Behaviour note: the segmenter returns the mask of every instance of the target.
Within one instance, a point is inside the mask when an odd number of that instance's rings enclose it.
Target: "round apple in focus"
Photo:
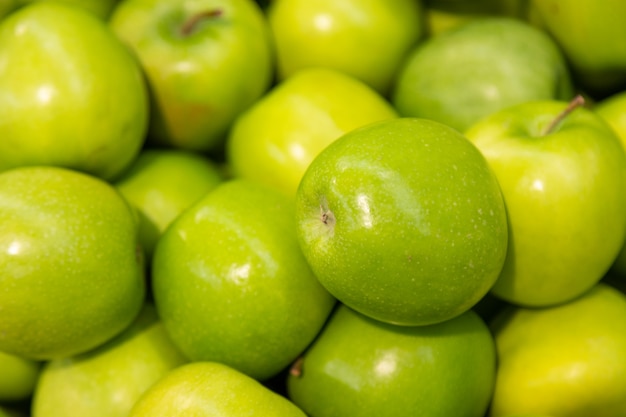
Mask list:
[[[322,327],[335,303],[335,299],[320,285],[303,256],[297,243],[293,199],[274,189],[249,180],[235,179],[220,184],[180,215],[167,229],[157,244],[152,263],[152,282],[155,305],[173,342],[193,361],[214,361],[226,364],[256,379],[264,380],[276,375],[290,364],[310,343]]]
[[[304,175],[296,196],[297,233],[302,250],[318,279],[339,301],[364,314],[381,321],[405,325],[426,325],[448,320],[468,310],[487,293],[498,277],[507,251],[507,221],[503,199],[496,179],[480,151],[456,130],[440,123],[424,119],[398,118],[373,123],[351,131],[333,142],[315,158]]]
[[[140,311],[145,296],[144,265],[137,243],[137,224],[131,208],[119,193],[108,183],[89,175],[58,167],[21,167],[0,173],[0,254],[0,305],[3,309],[0,324],[0,350],[27,358],[43,360],[69,356],[90,350],[110,339],[127,327]]]
[[[491,399],[496,373],[496,356],[493,338],[486,324],[471,310],[444,322],[428,326],[406,327],[377,322],[341,305],[313,344],[292,367],[287,381],[288,397],[311,417],[368,417],[372,416],[391,417],[446,417],[450,416],[483,417]]]
[[[227,158],[235,176],[256,180],[281,190],[287,194],[294,196],[302,176],[313,159],[334,140],[351,130],[373,122],[397,117],[397,113],[387,100],[366,84],[341,72],[325,68],[308,68],[300,71],[278,85],[237,119],[229,135],[227,143]]]
[[[2,112],[0,119],[0,171],[26,165],[54,165],[83,171],[110,181],[131,163],[144,143],[148,120],[148,103],[146,87],[138,63],[127,49],[100,19],[78,8],[55,2],[35,2],[14,12],[0,23],[0,105]]]

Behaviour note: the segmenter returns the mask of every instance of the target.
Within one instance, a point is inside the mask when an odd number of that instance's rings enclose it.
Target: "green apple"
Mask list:
[[[0,351],[0,403],[19,401],[29,399],[32,395],[36,384],[40,374],[41,366],[41,362],[25,358]]]
[[[336,302],[317,281],[300,251],[295,232],[293,200],[276,190],[248,180],[236,179],[222,183],[179,216],[163,234],[156,247],[152,265],[152,283],[156,307],[174,343],[193,361],[220,361],[260,381],[275,375],[297,357],[316,336]]]
[[[557,43],[568,59],[577,82],[587,90],[601,96],[612,93],[617,89],[626,87],[626,42],[620,41],[626,38],[626,2],[619,0],[578,0],[573,2],[554,0],[530,0],[530,8],[531,22],[546,31]]]
[[[311,417],[407,417],[446,417],[450,416],[483,417],[492,395],[496,372],[496,359],[494,342],[487,325],[471,310],[451,320],[428,326],[407,327],[381,323],[341,305],[335,312],[322,332],[313,344],[292,367],[288,380],[288,397]]]
[[[114,184],[121,193],[137,210],[140,218],[139,233],[140,242],[144,250],[148,261],[152,258],[154,247],[164,231],[174,219],[187,208],[202,197],[216,186],[224,179],[216,163],[201,154],[188,151],[172,149],[145,149],[138,156],[134,163],[120,177]]]
[[[223,364],[215,362],[194,362],[175,369],[151,387],[137,403],[128,417],[170,417],[174,416],[213,417],[219,416],[274,417],[305,417],[304,413],[290,401],[260,384],[259,382],[240,372]]]
[[[269,28],[263,12],[253,0],[192,0],[183,2],[176,0],[124,0],[118,5],[110,19],[110,27],[137,55],[144,69],[152,95],[150,138],[158,143],[178,148],[203,151],[211,150],[221,143],[235,118],[266,92],[273,77],[274,59]]]
[[[427,118],[441,122],[462,131],[480,119],[500,109],[529,100],[568,99],[572,98],[572,87],[569,70],[562,54],[553,40],[540,30],[521,20],[504,17],[491,17],[470,22],[431,38],[416,47],[402,66],[392,96],[392,102],[401,115]]]
[[[227,141],[226,156],[235,176],[256,180],[281,190],[294,197],[300,181],[306,169],[319,152],[336,139],[354,128],[373,122],[397,117],[397,113],[387,100],[366,84],[339,71],[325,68],[305,68],[278,85],[236,120]]]
[[[344,72],[364,82],[383,94],[388,93],[398,70],[410,50],[423,36],[423,15],[420,1],[411,0],[320,0],[313,2],[306,0],[273,0],[266,11],[276,47],[278,79],[285,79],[301,69],[311,67],[327,67]]]
[[[0,171],[24,165],[56,165],[83,171],[105,179],[111,179],[131,163],[144,143],[148,116],[148,105],[146,89],[139,65],[132,55],[101,20],[82,10],[56,2],[40,2],[26,6],[14,12],[0,23],[0,106],[2,110],[2,121],[0,125]]]
[[[593,110],[608,123],[618,136],[625,150],[626,148],[626,90],[614,94],[598,102],[593,106]],[[623,276],[626,276],[626,243],[622,248],[612,267],[612,270]]]
[[[512,414],[533,413],[567,417],[597,416],[612,417],[624,416],[626,408],[626,307],[626,295],[604,284],[598,284],[579,298],[558,306],[541,308],[510,307],[491,323],[496,343],[499,364],[491,407],[491,417],[504,417]]]
[[[51,359],[69,356],[92,349],[116,335],[129,325],[138,313],[143,303],[145,291],[143,272],[144,266],[137,245],[137,224],[130,207],[113,186],[95,177],[60,167],[21,167],[0,173],[0,299],[2,318],[0,325],[0,350],[27,358],[38,359]]]
[[[626,158],[618,137],[600,117],[584,107],[574,108],[580,102],[540,101],[520,104],[497,112],[478,122],[467,131],[466,135],[484,154],[497,177],[506,202],[510,231],[510,244],[505,266],[491,292],[512,303],[528,306],[546,306],[565,302],[581,295],[600,280],[612,264],[624,242],[626,227]]]
[[[89,12],[103,20],[107,20],[120,0],[15,0],[15,2],[20,4],[20,6],[42,1],[51,1],[63,3],[75,7],[80,8]]]
[[[437,122],[414,118],[398,118],[373,123],[351,131],[332,143],[315,158],[304,175],[296,196],[297,233],[303,253],[320,282],[340,301],[359,312],[382,321],[406,325],[426,325],[450,319],[469,309],[487,293],[499,275],[507,252],[507,222],[505,208],[498,184],[486,161],[477,148],[456,130]]]
[[[134,322],[118,336],[93,350],[76,356],[48,361],[43,369],[32,400],[32,417],[127,417],[130,410],[144,392],[173,369],[186,363],[186,359],[171,342],[152,304],[146,304]]]
[[[423,0],[426,23],[426,31],[428,36],[435,36],[448,30],[454,28],[471,21],[497,16],[507,16],[525,19],[527,15],[527,4],[528,0]]]

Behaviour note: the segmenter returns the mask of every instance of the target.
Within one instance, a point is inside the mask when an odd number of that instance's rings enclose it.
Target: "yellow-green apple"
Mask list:
[[[173,369],[187,363],[186,359],[171,342],[152,304],[146,303],[135,321],[119,335],[93,350],[75,356],[48,361],[43,368],[32,401],[32,417],[127,417],[130,410],[144,392]]]
[[[110,27],[137,55],[145,72],[152,96],[150,139],[158,143],[178,148],[203,151],[212,150],[222,142],[235,117],[262,96],[272,82],[274,63],[270,31],[264,15],[254,0],[192,0],[183,2],[176,0],[124,0],[115,9],[110,19]]]
[[[232,416],[263,417],[305,417],[304,413],[286,398],[270,390],[254,379],[232,368],[220,363],[199,361],[181,366],[173,370],[151,387],[132,409],[128,417],[160,417],[185,416],[201,417]]]
[[[507,16],[525,19],[527,15],[527,0],[423,0],[426,25],[426,32],[428,36],[435,36],[445,31],[474,20],[497,16]]]
[[[347,133],[332,143],[315,158],[304,175],[296,195],[297,232],[301,248],[319,281],[340,301],[363,314],[385,322],[406,325],[425,325],[451,319],[469,309],[487,293],[499,275],[507,252],[507,219],[503,200],[496,178],[478,149],[459,132],[439,122],[414,118],[398,118],[372,123]]]
[[[0,351],[0,404],[18,401],[27,400],[31,397],[40,374],[41,366],[41,362]]]
[[[4,0],[0,1],[0,20],[4,19],[4,18],[15,10],[20,6],[18,0]]]
[[[407,327],[381,323],[340,305],[314,343],[291,368],[287,383],[288,397],[311,417],[364,417],[374,416],[397,417],[444,417],[453,416],[484,417],[492,395],[496,372],[496,358],[494,340],[486,324],[471,310],[444,322],[427,326]]]
[[[603,99],[595,104],[592,109],[610,125],[621,140],[622,145],[626,150],[626,89]],[[625,244],[614,262],[612,270],[622,276],[626,276],[626,246]]]
[[[133,164],[118,179],[114,184],[121,193],[137,210],[139,217],[139,239],[146,256],[147,263],[152,258],[154,247],[163,232],[176,217],[195,202],[216,186],[223,180],[223,176],[216,163],[202,154],[189,151],[173,149],[145,149],[138,156]]]
[[[38,2],[23,7],[10,15],[0,23],[0,105],[2,112],[0,127],[0,170],[27,165],[57,165],[82,171],[110,180],[131,163],[144,143],[148,117],[148,105],[146,88],[138,63],[127,49],[100,19],[78,8],[55,2]]]
[[[508,255],[501,275],[492,289],[493,293],[509,302],[529,306],[546,306],[565,302],[581,295],[599,281],[611,266],[624,242],[626,227],[626,157],[618,137],[600,117],[584,107],[579,97],[570,103],[558,101],[532,101],[507,108],[486,117],[467,130],[466,135],[483,153],[496,175],[505,199],[510,230]]]
[[[504,17],[489,17],[470,22],[426,40],[414,48],[400,70],[392,96],[392,102],[402,116],[424,117],[441,122],[462,131],[478,120],[504,107],[531,100],[554,99],[572,99],[572,86],[569,70],[562,54],[553,40],[540,30],[521,20]]]
[[[601,96],[612,93],[618,89],[626,87],[626,42],[621,41],[626,38],[626,2],[619,0],[579,0],[575,2],[564,2],[556,0],[530,0],[529,20],[550,35],[557,43],[567,58],[577,82],[589,92]]]
[[[107,20],[120,0],[14,0],[20,7],[34,2],[51,1],[63,3],[71,6],[80,8],[93,14],[103,20]]]
[[[395,78],[398,69],[411,49],[423,36],[423,15],[420,1],[411,0],[319,0],[314,2],[306,0],[272,0],[266,10],[276,49],[278,79],[284,79],[306,67],[327,67],[344,72],[366,83],[384,95],[388,93]]]
[[[372,122],[397,117],[397,113],[387,100],[366,84],[344,73],[326,68],[306,68],[293,75],[274,88],[237,119],[228,138],[226,152],[228,162],[235,176],[256,180],[281,190],[290,195],[295,195],[299,183],[308,165],[327,145],[350,130]]]
[[[0,350],[27,358],[38,359],[51,359],[74,355],[92,349],[113,337],[129,325],[139,312],[144,300],[145,289],[143,261],[137,248],[137,224],[131,208],[113,186],[98,178],[65,168],[40,166],[16,168],[0,173],[0,299],[2,318],[0,325]]]
[[[491,417],[503,417],[515,414],[542,414],[565,417],[599,416],[610,417],[622,417],[626,408],[626,306],[626,295],[604,284],[597,284],[579,298],[557,306],[540,308],[529,308],[510,306],[490,323],[495,338],[498,360],[495,388],[490,411]]]
[[[193,361],[215,361],[223,363],[259,380],[264,380],[277,374],[299,355],[318,333],[336,302],[315,278],[299,248],[296,236],[293,199],[274,189],[249,180],[233,179],[222,183],[181,214],[167,229],[157,244],[152,263],[152,281],[155,304],[172,341]]]

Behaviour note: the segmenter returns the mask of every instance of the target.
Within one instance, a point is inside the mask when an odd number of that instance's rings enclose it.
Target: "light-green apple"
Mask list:
[[[2,318],[0,325],[0,350],[27,358],[38,359],[51,359],[73,355],[92,349],[113,337],[129,325],[140,311],[145,295],[144,265],[137,247],[137,222],[129,205],[111,184],[92,176],[60,167],[21,167],[0,173],[0,299]]]
[[[232,368],[218,362],[194,362],[175,369],[151,387],[132,409],[129,417],[160,417],[185,416],[201,417],[232,416],[263,417],[305,417],[304,413],[286,398],[270,390],[254,379]]]
[[[429,326],[407,327],[381,323],[355,312],[341,304],[314,343],[292,367],[287,381],[288,397],[311,417],[360,417],[379,416],[384,417],[444,417],[453,416],[484,417],[492,395],[496,371],[496,358],[494,340],[486,324],[471,310],[453,319]]]
[[[80,9],[56,2],[41,2],[28,5],[14,12],[0,23],[0,105],[2,112],[0,127],[0,170],[27,165],[56,165],[83,171],[110,180],[131,163],[144,143],[148,116],[148,105],[146,88],[139,65],[132,55],[101,20]]]
[[[614,94],[598,102],[593,106],[593,110],[608,123],[618,136],[625,150],[626,148],[626,90]],[[626,246],[625,244],[616,259],[612,267],[613,271],[626,278]]]
[[[50,1],[64,3],[71,6],[80,8],[89,12],[103,20],[107,20],[120,0],[15,0],[15,2],[22,6],[37,2]],[[0,0],[1,2],[6,0]]]
[[[176,0],[123,0],[116,8],[110,19],[110,27],[137,55],[145,72],[152,95],[150,139],[158,143],[178,148],[203,151],[212,150],[223,142],[226,133],[236,116],[251,105],[268,89],[273,77],[274,58],[269,28],[263,12],[253,0],[192,0],[183,2]]]
[[[155,245],[163,232],[176,217],[195,202],[216,186],[223,180],[223,176],[217,164],[205,156],[195,152],[173,149],[145,149],[138,156],[134,163],[120,177],[114,184],[124,197],[137,209],[140,221],[139,228],[139,238],[148,263],[152,257]]]
[[[388,93],[398,70],[408,53],[423,36],[423,15],[420,1],[411,0],[319,0],[314,2],[306,0],[273,0],[266,11],[276,47],[277,69],[279,79],[284,79],[306,67],[329,67],[346,73],[366,83],[384,95]]]
[[[505,200],[510,230],[509,237],[509,249],[503,270],[492,290],[494,294],[512,303],[528,306],[546,306],[565,302],[581,295],[600,280],[612,264],[624,242],[626,227],[626,158],[619,139],[606,122],[587,108],[580,106],[581,102],[578,98],[570,103],[558,101],[527,102],[497,112],[476,123],[466,132],[467,136],[484,154],[497,177]]]
[[[491,417],[502,417],[517,413],[533,413],[567,417],[590,416],[621,417],[626,409],[626,308],[626,295],[604,284],[597,284],[579,298],[557,306],[542,308],[526,308],[510,306],[490,323],[495,338],[499,364],[491,407]]]
[[[397,117],[397,113],[387,100],[366,84],[344,73],[326,68],[305,68],[278,85],[237,119],[228,138],[226,152],[228,162],[235,176],[252,179],[267,184],[294,196],[304,172],[313,159],[334,140],[353,129],[372,122]]]
[[[617,89],[626,87],[626,42],[621,41],[626,38],[626,2],[619,0],[579,0],[575,2],[564,2],[557,0],[530,0],[529,20],[546,32],[556,41],[571,65],[576,81],[589,92],[602,96],[612,93]]]
[[[293,199],[271,188],[249,180],[235,179],[221,184],[181,214],[167,229],[157,244],[152,265],[152,281],[155,303],[160,316],[174,343],[193,361],[215,361],[223,363],[259,380],[264,380],[277,374],[299,355],[317,334],[330,313],[335,301],[316,279],[299,249],[295,231]]]
[[[424,117],[441,122],[462,131],[483,117],[505,107],[531,100],[572,99],[572,86],[569,70],[562,54],[553,40],[540,30],[521,20],[504,17],[491,17],[470,22],[431,38],[416,47],[402,66],[392,96],[392,102],[402,116]]]
[[[0,351],[0,404],[18,401],[27,400],[31,397],[40,374],[41,366],[41,362]]]
[[[53,360],[46,363],[41,373],[32,401],[32,417],[127,417],[130,410],[144,392],[173,369],[187,363],[186,359],[171,342],[152,304],[146,303],[135,321],[125,330],[113,339],[91,351],[75,356]]]
[[[398,118],[373,123],[351,131],[333,142],[315,158],[304,175],[296,196],[297,233],[302,250],[318,279],[336,298],[355,310],[381,321],[405,325],[423,325],[449,320],[470,308],[488,292],[500,273],[507,250],[507,221],[503,199],[495,177],[479,150],[459,132],[438,122],[414,118]]]

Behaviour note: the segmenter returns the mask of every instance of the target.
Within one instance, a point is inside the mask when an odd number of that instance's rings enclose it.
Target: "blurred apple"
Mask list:
[[[304,413],[287,399],[273,392],[248,376],[223,364],[214,362],[194,362],[175,369],[153,385],[137,403],[128,417],[166,417],[179,416],[208,417],[225,416],[268,417],[305,417]]]
[[[274,64],[271,37],[265,17],[257,4],[252,0],[191,0],[183,2],[176,0],[122,0],[110,18],[110,27],[137,55],[144,69],[152,95],[150,138],[158,143],[182,149],[205,151],[213,149],[221,143],[235,118],[265,93],[272,80]]]
[[[37,2],[50,1],[64,3],[68,5],[82,9],[89,12],[105,21],[107,20],[120,0],[14,0],[21,6]]]
[[[388,93],[398,70],[410,50],[423,36],[423,15],[420,1],[410,0],[319,0],[315,1],[303,0],[272,0],[267,10],[267,14],[276,47],[278,77],[283,80],[304,68],[313,67],[327,67],[344,72],[366,83],[384,95]]]
[[[573,96],[569,70],[559,49],[549,36],[538,29],[517,19],[501,17],[491,17],[470,22],[431,38],[416,47],[403,65],[398,77],[391,101],[401,115],[427,118],[441,122],[462,131],[480,119],[500,109],[530,100],[555,99],[569,100]]]
[[[338,71],[322,68],[308,68],[300,71],[277,86],[236,120],[227,142],[227,156],[233,175],[258,181],[274,187],[294,196],[302,176],[311,162],[328,144],[354,128],[373,122],[398,116],[389,102],[370,87],[358,80]]]
[[[626,90],[614,94],[596,103],[593,110],[611,126],[621,141],[623,147],[626,149]],[[626,278],[626,245],[624,245],[613,266],[613,270],[622,276]]]
[[[152,305],[146,304],[141,312],[132,324],[115,338],[91,351],[76,356],[48,361],[43,369],[35,391],[32,403],[32,417],[127,417],[131,408],[145,391],[171,370],[186,363],[186,359],[171,342]]]
[[[510,306],[491,323],[496,343],[499,363],[490,417],[503,417],[515,414],[532,413],[566,417],[592,416],[621,417],[626,409],[626,306],[626,295],[604,284],[598,284],[587,292],[571,302],[548,308],[524,308]]]
[[[137,247],[137,225],[131,209],[119,193],[109,184],[95,177],[58,167],[22,167],[0,173],[0,298],[2,317],[0,324],[0,350],[27,358],[44,360],[69,356],[92,349],[118,334],[134,320],[143,303],[145,291],[143,272],[144,265]]]
[[[0,351],[0,403],[26,400],[31,397],[40,374],[41,366],[41,362],[25,358]]]
[[[509,249],[504,268],[492,290],[494,294],[512,303],[528,306],[546,306],[565,302],[579,296],[595,285],[604,275],[612,264],[624,242],[626,226],[626,156],[617,136],[600,117],[580,105],[580,99],[570,103],[555,101],[528,102],[499,111],[478,122],[466,132],[467,136],[484,154],[497,177],[506,202],[510,231]]]
[[[475,20],[497,16],[506,16],[524,19],[527,15],[527,0],[423,0],[426,23],[426,31],[428,36],[435,36],[448,30],[469,22]]]
[[[0,106],[2,110],[0,125],[0,170],[27,165],[56,165],[84,171],[108,180],[114,177],[133,161],[144,142],[148,115],[147,91],[138,64],[132,55],[101,20],[80,9],[56,2],[37,2],[19,9],[0,23]]]
[[[179,216],[165,232],[157,244],[152,266],[152,283],[156,307],[174,343],[193,361],[217,361],[230,366],[256,379],[263,380],[277,374],[299,355],[318,333],[336,302],[317,281],[300,251],[295,232],[293,200],[278,191],[249,180],[237,179],[222,183]]]
[[[450,416],[483,417],[490,402],[495,380],[496,360],[494,341],[485,323],[474,312],[469,311],[453,319],[430,326],[408,327],[386,324],[367,318],[342,305],[336,311],[320,335],[299,361],[295,363],[288,378],[288,397],[311,417],[366,417],[373,416],[396,417],[446,417]]]
[[[471,308],[488,292],[500,273],[507,250],[507,223],[504,203],[496,179],[479,150],[457,131],[440,123],[423,119],[400,118],[373,123],[351,131],[333,142],[315,158],[304,175],[296,196],[297,233],[302,250],[318,279],[339,301],[374,319],[401,325],[424,325],[448,320]]]
[[[186,209],[223,181],[223,176],[216,164],[204,155],[188,151],[171,149],[144,149],[129,169],[124,172],[114,184],[124,197],[137,209],[140,221],[139,228],[139,239],[146,256],[148,262],[151,260],[156,243],[162,234],[172,221]]]
[[[619,0],[579,0],[575,2],[565,2],[557,0],[530,0],[530,20],[551,35],[562,49],[572,68],[577,82],[590,92],[602,96],[613,93],[618,89],[626,87],[626,42],[621,41],[626,38],[626,2]]]

